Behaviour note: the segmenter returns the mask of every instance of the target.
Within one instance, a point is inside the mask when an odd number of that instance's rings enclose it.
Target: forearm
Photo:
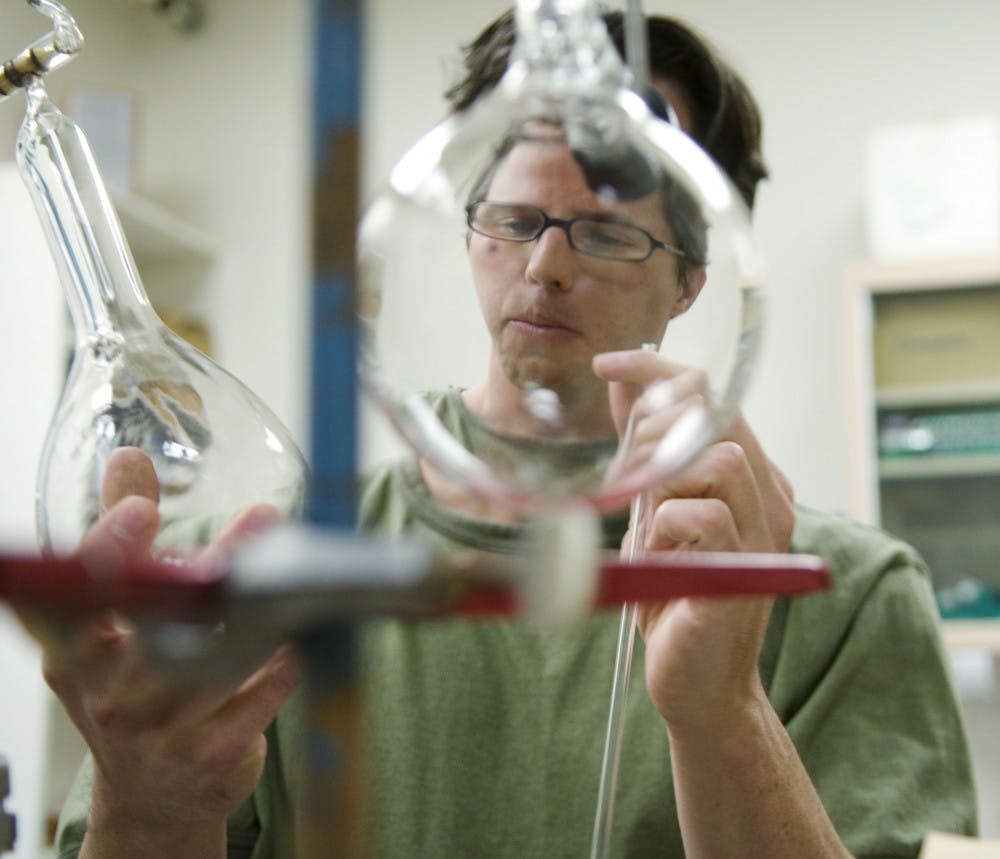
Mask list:
[[[202,859],[223,859],[226,855],[226,838],[225,825],[189,827],[173,832],[164,830],[150,831],[126,822],[116,825],[109,820],[106,825],[96,824],[89,828],[77,859],[134,859],[140,855],[144,859],[175,859],[182,856],[198,857]]]
[[[151,815],[146,819],[109,801],[99,776],[95,780],[87,831],[78,859],[133,859],[140,856],[144,859],[176,859],[180,857],[197,857],[201,859],[223,859],[226,855],[226,818],[222,817],[197,820],[172,813],[167,807],[153,820]]]
[[[728,714],[723,728],[706,720],[704,724],[668,729],[679,818],[687,859],[734,859],[766,856],[770,859],[848,859],[849,854],[841,842],[784,727],[762,691],[751,705],[740,714]]]

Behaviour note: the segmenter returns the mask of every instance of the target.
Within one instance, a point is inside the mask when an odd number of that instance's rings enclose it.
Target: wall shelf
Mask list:
[[[885,387],[877,388],[875,392],[876,407],[883,409],[978,405],[982,403],[993,402],[1000,403],[1000,383],[985,381],[977,382],[958,382],[946,384],[935,384]]]
[[[952,650],[963,649],[975,649],[986,650],[1000,656],[1000,618],[985,618],[983,619],[958,619],[942,620],[941,625],[942,636],[947,647]]]
[[[878,464],[878,475],[881,480],[898,480],[996,475],[1000,475],[1000,452],[992,453],[948,454],[929,454],[922,456],[882,457]]]

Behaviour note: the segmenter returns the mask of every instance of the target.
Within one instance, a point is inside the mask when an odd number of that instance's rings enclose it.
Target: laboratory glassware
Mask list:
[[[37,211],[67,302],[75,334],[70,369],[43,447],[38,473],[36,502],[39,539],[45,551],[70,552],[100,513],[100,487],[108,458],[117,447],[138,447],[149,455],[159,480],[161,525],[156,544],[161,548],[203,544],[242,510],[256,503],[270,503],[289,516],[298,513],[304,501],[307,467],[291,435],[268,407],[239,380],[172,332],[158,317],[146,294],[130,250],[87,141],[79,126],[59,111],[47,95],[42,76],[81,48],[82,38],[66,8],[50,0],[28,0],[54,20],[55,31],[24,56],[50,60],[36,65],[17,81],[26,91],[27,109],[17,140],[17,164]]]
[[[719,168],[684,132],[654,115],[636,92],[592,2],[541,0],[517,5],[517,36],[508,70],[492,92],[430,130],[403,156],[363,218],[359,238],[359,316],[366,343],[361,363],[362,384],[399,434],[450,483],[518,515],[585,504],[604,510],[622,507],[638,491],[689,463],[726,426],[749,380],[762,328],[762,284],[745,205]],[[489,252],[528,255],[535,244],[523,223],[524,210],[491,211],[491,219],[480,218],[479,200],[539,204],[541,199],[495,200],[493,181],[521,148],[537,144],[544,137],[569,150],[590,193],[583,223],[570,224],[575,213],[531,211],[538,230],[564,229],[580,267],[625,281],[666,254],[674,255],[679,275],[706,280],[690,310],[672,319],[661,310],[631,327],[632,340],[617,339],[613,347],[637,349],[649,340],[676,366],[698,368],[700,373],[655,386],[636,402],[642,416],[628,451],[609,422],[590,420],[613,412],[608,386],[589,371],[589,355],[553,344],[551,356],[567,355],[564,367],[507,372],[508,381],[519,390],[524,419],[516,429],[474,409],[466,416],[475,432],[460,440],[449,432],[430,407],[423,392],[453,388],[466,392],[455,403],[463,409],[469,391],[486,376],[491,352],[481,274],[470,263],[470,251],[492,241]],[[601,259],[604,246],[644,240],[598,226],[601,221],[621,222],[654,200],[666,219],[654,238],[683,252],[654,246],[645,262]],[[571,311],[543,289],[532,300],[533,321],[573,327]],[[514,227],[522,245],[483,237],[483,220],[493,233]],[[630,247],[637,258],[650,249]],[[704,396],[691,396],[693,383]]]

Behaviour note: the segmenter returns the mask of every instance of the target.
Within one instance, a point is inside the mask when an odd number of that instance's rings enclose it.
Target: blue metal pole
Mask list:
[[[316,524],[335,529],[354,529],[355,521],[357,390],[356,381],[355,240],[358,211],[360,64],[360,0],[313,0],[314,24],[314,176],[311,425],[310,454],[312,477],[308,516]],[[362,751],[360,747],[360,682],[357,675],[357,631],[351,623],[330,622],[307,632],[301,642],[307,665],[307,701],[304,728],[304,774],[296,835],[297,855],[305,859],[326,859],[333,856],[354,859],[363,855]]]
[[[314,260],[311,460],[313,480],[309,514],[312,521],[333,527],[353,528],[355,520],[356,432],[356,407],[355,240],[358,209],[360,41],[359,0],[314,0],[316,12],[315,30],[314,151]]]

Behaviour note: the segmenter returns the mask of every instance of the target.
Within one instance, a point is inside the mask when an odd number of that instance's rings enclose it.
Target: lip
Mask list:
[[[555,319],[542,315],[529,313],[513,317],[508,322],[506,326],[522,336],[536,338],[548,338],[573,336],[577,334],[576,330]]]

